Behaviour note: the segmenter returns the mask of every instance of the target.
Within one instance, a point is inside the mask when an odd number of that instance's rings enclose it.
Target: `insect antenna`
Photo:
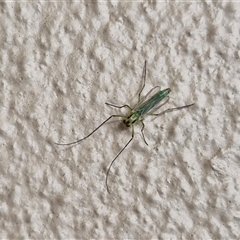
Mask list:
[[[91,136],[94,132],[95,132],[102,126],[112,118],[115,117],[119,117],[123,118],[125,116],[119,115],[112,115],[109,117],[103,122],[94,130],[89,134],[83,138],[73,142],[69,143],[56,143],[54,144],[61,145],[70,145],[77,144]]]

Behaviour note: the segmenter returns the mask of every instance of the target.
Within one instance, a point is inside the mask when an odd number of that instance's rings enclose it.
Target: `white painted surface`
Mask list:
[[[239,139],[240,41],[239,34],[240,4],[236,3],[134,3],[79,3],[43,2],[39,3],[2,3],[0,17],[1,41],[1,107],[0,148],[1,152],[0,171],[0,239],[183,239],[240,239],[240,177]],[[147,82],[145,92],[157,85],[172,88],[168,108],[196,102],[194,107],[153,119],[149,116],[145,122],[145,135],[149,144],[148,148],[138,135],[115,163],[109,175],[109,184],[112,194],[107,193],[105,185],[105,174],[110,162],[130,137],[130,132],[114,121],[104,126],[89,139],[72,148],[57,146],[53,142],[71,142],[86,135],[110,115],[119,112],[106,106],[105,102],[134,105],[136,94],[141,85],[141,77],[145,58],[148,62]],[[136,133],[141,129],[136,126]]]

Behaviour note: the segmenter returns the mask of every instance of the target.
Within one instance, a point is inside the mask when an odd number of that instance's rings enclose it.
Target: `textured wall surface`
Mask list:
[[[0,57],[1,61],[0,116],[0,239],[6,239],[207,239],[240,239],[240,159],[239,155],[240,129],[239,125],[240,59],[240,3],[221,2],[179,3],[142,3],[109,1],[98,3],[91,2],[81,3],[52,2],[30,3],[0,3]],[[110,163],[131,137],[131,130],[123,127],[119,119],[113,119],[90,137],[76,146],[59,146],[54,143],[68,143],[85,136],[112,114],[125,114],[126,110],[107,107],[105,101],[119,105],[128,104],[133,107],[137,100],[137,95],[142,83],[144,60],[147,60],[147,78],[143,95],[156,85],[172,88],[169,101],[161,110],[195,102],[191,108],[173,112],[154,118],[150,116],[145,119],[145,136],[149,146],[141,139],[141,125],[135,126],[135,138],[115,162],[110,171],[108,180],[111,194],[107,192],[105,184],[106,171]]]

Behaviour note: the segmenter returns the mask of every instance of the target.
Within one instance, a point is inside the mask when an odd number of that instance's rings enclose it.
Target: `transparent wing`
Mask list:
[[[141,99],[140,100],[136,105],[134,108],[134,110],[135,110],[141,106],[143,102],[144,103],[148,97],[149,98],[150,98],[157,93],[161,89],[160,86],[157,86],[153,88]]]
[[[134,110],[140,119],[143,119],[144,116],[148,114],[148,115],[155,111],[161,107],[165,104],[166,104],[169,98],[168,95],[171,90],[168,88],[163,90],[159,90],[160,87],[158,86],[149,91],[149,92],[137,105],[134,109]],[[160,103],[161,101],[161,105]]]
[[[169,100],[169,96],[167,96],[164,100],[162,104],[158,105],[155,106],[155,108],[154,106],[152,110],[147,113],[149,115],[153,114],[155,111],[159,109],[166,104]]]

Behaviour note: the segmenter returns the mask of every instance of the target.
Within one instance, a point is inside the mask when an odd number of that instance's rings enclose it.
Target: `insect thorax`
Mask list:
[[[123,123],[128,127],[130,127],[132,124],[140,119],[139,114],[135,112],[134,112],[122,121],[124,122]]]

